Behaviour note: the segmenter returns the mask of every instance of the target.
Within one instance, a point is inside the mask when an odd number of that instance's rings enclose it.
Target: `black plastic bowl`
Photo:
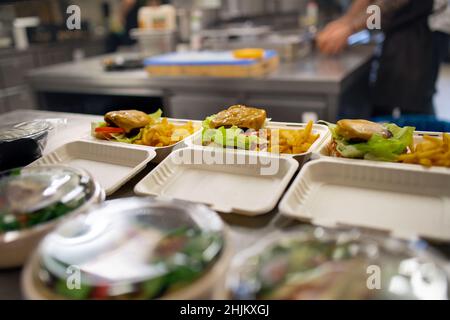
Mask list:
[[[9,137],[0,137],[0,171],[8,170],[14,168],[26,166],[42,156],[42,152],[46,146],[50,125],[47,123],[37,122],[28,122],[9,126],[1,129],[2,133],[15,132]],[[32,127],[28,133],[26,127],[34,124],[39,124],[39,128],[33,131]],[[26,129],[21,130],[22,126]],[[7,128],[11,128],[10,132]]]

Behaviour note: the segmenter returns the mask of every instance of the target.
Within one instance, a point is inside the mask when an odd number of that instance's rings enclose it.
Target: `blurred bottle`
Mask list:
[[[305,14],[300,17],[300,25],[301,29],[305,29],[312,33],[318,32],[317,31],[319,20],[319,7],[316,1],[309,1],[306,6]]]
[[[175,8],[171,5],[163,5],[159,6],[153,6],[143,7],[139,9],[138,16],[138,24],[140,29],[152,30],[157,31],[175,31],[176,27],[176,12]]]
[[[202,20],[203,14],[202,10],[196,9],[192,11],[191,18],[191,22],[190,26],[191,30],[191,38],[190,40],[191,50],[196,51],[200,51],[202,46],[202,38],[201,34],[202,26]]]

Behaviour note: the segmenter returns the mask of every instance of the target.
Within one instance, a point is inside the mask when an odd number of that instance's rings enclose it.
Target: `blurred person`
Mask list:
[[[429,102],[432,107],[434,106],[433,102],[433,98],[437,91],[437,83],[441,66],[449,56],[450,44],[450,0],[435,0],[435,12],[429,19],[429,24],[433,34],[433,53],[431,75],[431,79],[429,95]],[[444,9],[446,4],[448,6]]]
[[[433,11],[433,0],[354,0],[348,12],[342,17],[328,24],[317,36],[317,46],[325,54],[334,55],[343,51],[347,47],[349,37],[356,32],[366,29],[369,16],[366,9],[371,5],[378,5],[381,12],[381,28],[385,36],[381,49],[377,57],[376,79],[372,84],[372,116],[391,116],[397,108],[404,114],[433,114],[434,110],[430,107],[428,102],[432,55],[433,54],[432,35],[428,25],[428,18]]]
[[[138,12],[141,7],[146,6],[158,6],[167,3],[167,1],[159,0],[120,0],[119,14],[120,30],[115,32],[111,33],[107,40],[107,52],[115,52],[121,46],[129,46],[135,44],[136,41],[130,37],[130,30],[138,28]]]
[[[127,46],[132,45],[136,42],[131,38],[129,33],[131,29],[138,27],[138,11],[141,5],[139,0],[121,0],[119,8],[119,17],[120,29],[113,32],[108,36],[107,43],[107,52],[115,52],[121,46]]]

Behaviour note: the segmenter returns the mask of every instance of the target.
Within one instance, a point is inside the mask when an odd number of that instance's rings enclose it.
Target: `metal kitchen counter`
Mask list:
[[[341,55],[334,57],[327,57],[314,52],[309,56],[294,62],[281,64],[278,70],[266,76],[257,78],[242,78],[178,77],[149,77],[144,70],[116,72],[105,72],[100,62],[107,56],[101,56],[77,62],[72,62],[34,70],[27,76],[35,92],[135,96],[160,96],[165,99],[164,105],[169,116],[180,118],[199,118],[220,110],[227,104],[244,103],[265,107],[270,113],[285,114],[284,118],[278,118],[274,120],[302,120],[292,118],[292,114],[298,111],[305,112],[318,110],[319,118],[330,120],[336,120],[341,99],[345,92],[365,81],[367,83],[369,66],[373,55],[373,47],[365,45],[351,48]]]

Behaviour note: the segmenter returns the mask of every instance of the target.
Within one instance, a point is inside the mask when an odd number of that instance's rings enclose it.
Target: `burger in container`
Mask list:
[[[104,194],[101,188],[88,173],[82,170],[61,166],[44,166],[31,168],[16,169],[0,173],[0,268],[21,267],[42,238],[58,224],[65,219],[81,212],[94,203],[103,200]]]
[[[129,198],[106,202],[84,214],[73,218],[61,225],[46,237],[23,271],[22,278],[22,290],[27,299],[112,300],[184,299],[202,299],[210,297],[216,284],[226,269],[230,254],[225,227],[219,215],[205,206],[179,201],[167,201],[150,198]]]
[[[364,235],[357,231],[347,230],[330,230],[312,227],[295,229],[286,233],[277,232],[264,239],[258,244],[237,255],[230,264],[230,269],[223,285],[218,287],[215,293],[215,298],[243,300],[389,300],[418,299],[447,300],[449,296],[449,275],[445,268],[445,260],[428,248],[424,242],[405,242],[388,238]]]

